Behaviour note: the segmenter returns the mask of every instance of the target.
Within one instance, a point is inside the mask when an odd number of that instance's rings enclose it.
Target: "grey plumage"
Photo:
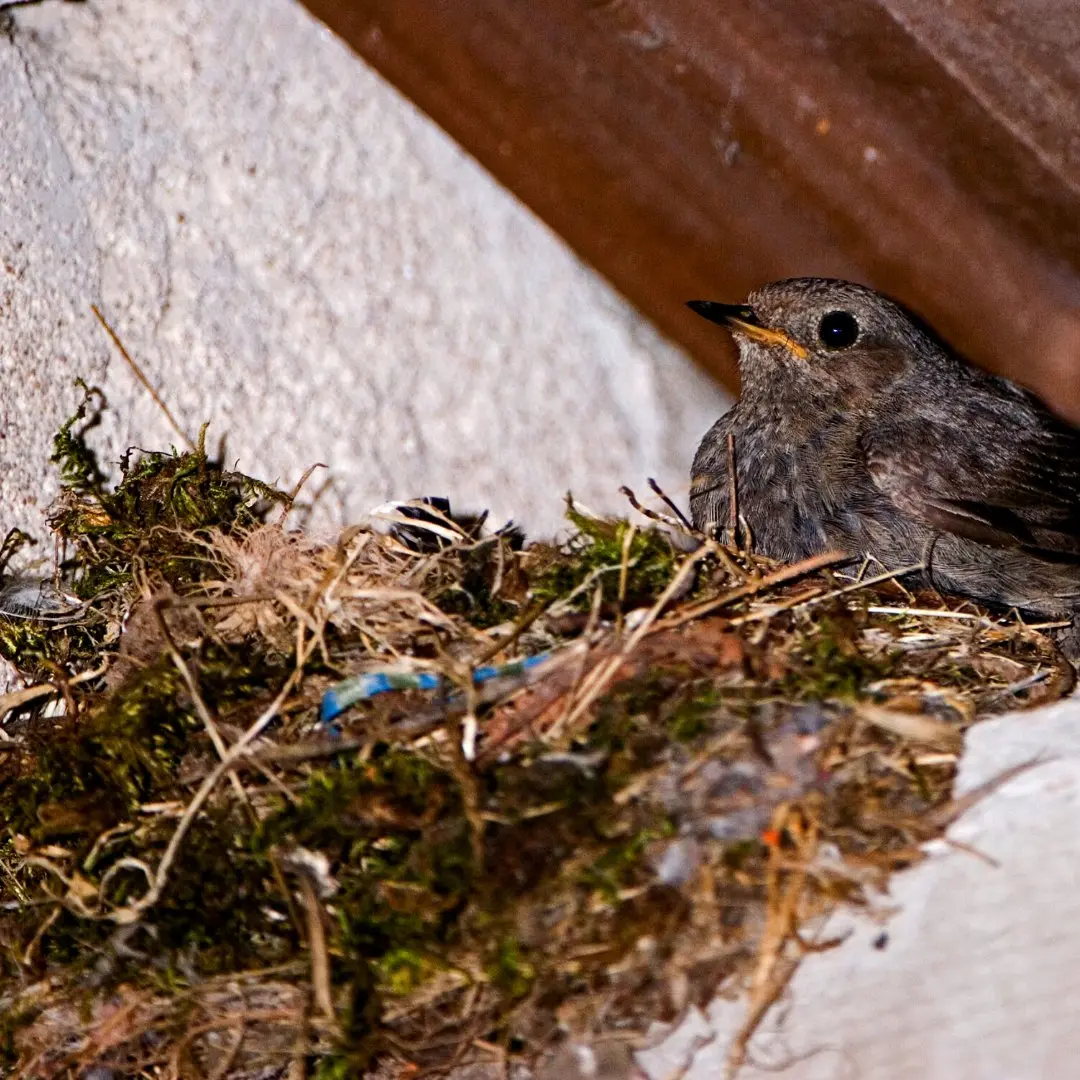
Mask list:
[[[691,494],[692,519],[699,528],[724,529],[729,517],[728,433],[734,437],[738,509],[751,528],[756,549],[778,559],[795,560],[830,549],[846,550],[856,559],[870,553],[891,569],[927,561],[927,578],[936,588],[1052,618],[1070,615],[1080,604],[1080,432],[1056,417],[1026,389],[970,365],[902,306],[861,285],[806,277],[777,282],[754,292],[744,308],[696,302],[695,310],[730,327],[738,343],[742,393],[739,402],[706,433],[693,463]]]

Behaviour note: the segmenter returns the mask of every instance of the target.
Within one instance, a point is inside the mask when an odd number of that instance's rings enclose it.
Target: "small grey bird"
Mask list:
[[[730,329],[737,341],[742,389],[740,401],[706,433],[692,464],[691,509],[695,526],[713,532],[727,529],[731,497],[730,460],[735,460],[735,499],[758,551],[781,560],[796,560],[835,548],[857,559],[872,554],[891,570],[924,562],[923,579],[938,589],[1049,618],[1071,617],[1080,606],[1080,432],[1055,416],[1027,390],[967,363],[903,306],[866,287],[838,280],[803,278],[772,283],[752,293],[745,306],[691,301],[693,311]]]

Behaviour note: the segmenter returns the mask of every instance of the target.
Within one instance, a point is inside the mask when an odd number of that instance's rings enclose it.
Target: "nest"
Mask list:
[[[27,684],[4,698],[0,748],[0,942],[0,1054],[8,1077],[79,1077],[97,1065],[124,1076],[221,1077],[415,1075],[464,1063],[531,1064],[574,1041],[634,1048],[650,1024],[726,992],[746,997],[747,1020],[730,1053],[736,1072],[749,1037],[807,951],[830,947],[820,928],[838,904],[880,913],[889,875],[912,864],[960,811],[950,792],[964,728],[990,714],[1056,699],[1072,687],[1072,670],[1040,628],[921,590],[870,564],[854,568],[829,555],[788,567],[696,535],[679,519],[651,512],[637,523],[597,518],[569,504],[570,535],[559,545],[525,544],[517,532],[453,518],[437,503],[398,506],[327,544],[289,527],[295,498],[221,466],[200,445],[188,453],[131,455],[118,485],[108,485],[85,441],[95,402],[91,397],[56,439],[64,488],[52,518],[62,562],[51,594],[72,599],[64,610],[0,619],[0,649]]]

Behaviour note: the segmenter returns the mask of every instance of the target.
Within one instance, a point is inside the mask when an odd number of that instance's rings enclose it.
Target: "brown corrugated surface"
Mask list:
[[[728,342],[682,307],[686,298],[738,299],[762,281],[793,274],[831,274],[864,280],[910,303],[976,360],[1026,381],[1077,419],[1080,413],[1080,5],[1062,0],[1004,0],[989,6],[970,0],[749,0],[743,4],[704,0],[306,0],[307,6],[430,115],[652,319],[728,383],[734,381]]]

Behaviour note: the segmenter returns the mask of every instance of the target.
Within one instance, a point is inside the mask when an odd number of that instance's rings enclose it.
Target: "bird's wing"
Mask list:
[[[895,410],[894,419],[868,429],[861,440],[864,456],[874,483],[901,511],[940,532],[950,533],[996,547],[1025,549],[1048,558],[1080,559],[1080,433],[1050,415],[1032,399],[1024,398],[1016,410],[1002,409],[998,401],[965,402],[964,423],[955,425],[938,416],[905,417],[902,409]]]
[[[702,440],[694,459],[691,478],[690,505],[694,525],[698,528],[704,528],[709,524],[722,527],[726,525],[729,512],[729,493],[730,489],[729,468],[728,434],[733,426],[737,405],[718,419]]]

